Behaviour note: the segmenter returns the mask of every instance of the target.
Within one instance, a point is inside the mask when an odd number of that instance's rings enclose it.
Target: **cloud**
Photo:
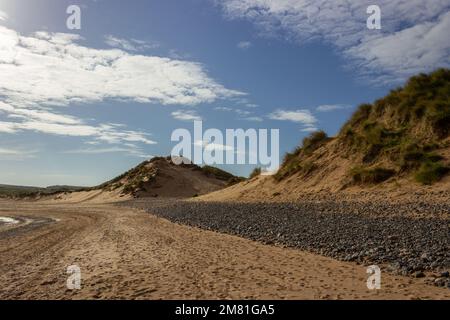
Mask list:
[[[16,123],[12,122],[8,122],[0,121],[0,133],[15,133],[18,131],[16,127]]]
[[[234,111],[240,116],[242,117],[244,116],[248,116],[252,113],[250,111],[239,109],[235,109]]]
[[[227,89],[210,78],[206,73],[202,65],[198,63],[154,56],[134,55],[118,49],[95,49],[78,44],[83,38],[74,34],[39,32],[26,36],[4,26],[0,26],[0,132],[12,134],[24,131],[31,131],[56,135],[84,137],[96,142],[103,142],[112,144],[128,142],[150,144],[156,143],[145,132],[126,129],[125,125],[105,123],[94,123],[76,117],[60,113],[55,109],[75,103],[91,103],[109,100],[130,101],[141,103],[160,103],[166,105],[194,105],[229,98],[244,96],[241,92]],[[136,49],[147,44],[138,40],[130,40]],[[120,39],[109,37],[115,44],[125,46],[125,42]]]
[[[127,51],[145,51],[145,50],[158,48],[160,46],[159,43],[154,42],[150,42],[134,39],[130,39],[130,40],[118,38],[111,35],[107,35],[106,37],[105,35],[105,43],[112,47],[118,48]]]
[[[340,104],[336,104],[334,105],[322,105],[317,107],[316,110],[316,111],[321,112],[329,112],[337,110],[349,109],[353,106]]]
[[[152,156],[143,153],[142,150],[135,145],[127,144],[126,147],[119,147],[119,146],[103,148],[84,148],[64,151],[63,153],[68,154],[78,154],[93,155],[113,153],[125,153],[131,156],[143,158],[152,158]]]
[[[263,120],[263,118],[258,116],[249,116],[251,117],[247,117],[240,119],[243,120],[247,121],[262,122]]]
[[[0,155],[15,155],[22,154],[25,153],[21,150],[12,149],[2,148],[0,146]]]
[[[86,123],[81,119],[71,116],[54,113],[49,111],[15,107],[0,101],[0,115],[5,113],[8,118],[21,121],[0,121],[0,132],[13,134],[23,131],[32,131],[49,134],[66,136],[85,137],[93,139],[99,142],[115,143],[136,142],[147,144],[155,144],[156,142],[148,138],[148,134],[139,131],[125,130],[124,125],[107,123],[92,125]]]
[[[233,147],[231,146],[225,145],[207,141],[203,141],[199,140],[195,142],[194,141],[194,145],[203,147],[205,150],[212,151],[234,151]]]
[[[257,116],[252,116],[252,112],[251,112],[247,110],[243,110],[238,108],[222,107],[215,107],[214,110],[226,112],[232,112],[236,113],[239,117],[239,120],[254,121],[260,122],[264,120],[261,117]]]
[[[313,41],[320,41],[331,44],[347,59],[349,67],[356,68],[362,77],[381,83],[399,82],[416,73],[429,71],[438,67],[448,67],[450,63],[450,42],[446,41],[450,24],[450,4],[448,0],[435,0],[424,5],[422,0],[381,0],[376,3],[381,9],[382,30],[369,30],[366,26],[368,1],[359,0],[355,1],[339,0],[332,1],[324,0],[311,1],[305,0],[215,0],[222,8],[226,16],[233,19],[246,19],[253,22],[259,29],[261,34],[267,36],[280,36],[301,44]]]
[[[242,41],[238,43],[237,46],[240,49],[245,50],[249,49],[252,45],[252,43],[248,41]]]
[[[178,51],[179,50],[174,49],[170,49],[168,53],[168,56],[173,59],[180,60],[186,60],[191,58],[191,55],[187,53]]]
[[[6,21],[8,19],[8,15],[6,14],[7,13],[0,10],[0,21]]]
[[[316,127],[306,127],[300,130],[303,132],[314,132],[320,130]]]
[[[232,112],[233,110],[233,108],[227,107],[215,107],[214,110],[219,111]]]
[[[107,99],[130,100],[143,103],[151,103],[193,105],[243,95],[243,93],[225,88],[209,77],[204,70],[202,65],[198,63],[154,56],[134,55],[117,49],[105,50],[89,48],[77,43],[82,39],[77,35],[55,33],[39,32],[27,37],[21,35],[13,30],[0,26],[0,90],[7,101],[17,104],[28,104],[67,105],[73,102],[81,102],[88,103],[102,101]]]
[[[289,121],[299,123],[301,123],[305,125],[310,126],[314,125],[317,121],[317,120],[314,116],[310,111],[306,109],[294,110],[285,110],[279,109],[268,115],[269,119],[276,120],[285,121]]]
[[[432,70],[438,67],[450,67],[450,41],[445,41],[448,37],[448,30],[450,30],[450,12],[446,12],[434,21],[427,21],[382,37],[374,38],[346,50],[347,54],[357,60],[365,73],[375,73],[382,82],[399,82],[415,74]],[[383,70],[384,74],[377,71],[378,70]]]
[[[0,147],[0,160],[22,160],[30,158],[33,158],[37,152],[38,151],[32,150],[27,150],[11,148],[4,147]]]
[[[39,110],[24,108],[18,108],[0,101],[0,112],[9,114],[9,118],[14,118],[31,119],[43,121],[53,123],[68,124],[73,125],[82,123],[80,120],[70,116],[53,113],[45,110]]]
[[[197,115],[198,114],[194,111],[188,110],[179,110],[171,113],[174,119],[182,121],[198,121],[202,120],[201,116]]]

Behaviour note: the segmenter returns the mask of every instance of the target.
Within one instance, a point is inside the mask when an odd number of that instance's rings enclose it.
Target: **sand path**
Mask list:
[[[0,216],[38,218],[49,218],[52,222],[36,226],[0,225],[0,299],[157,299],[373,299],[406,299],[417,298],[450,299],[450,290],[426,285],[420,280],[382,273],[382,289],[373,291],[367,289],[365,267],[295,250],[263,245],[255,242],[236,237],[178,225],[137,210],[126,209],[104,204],[46,204],[0,201]],[[68,290],[66,285],[68,265],[77,265],[81,268],[82,281],[80,290]]]

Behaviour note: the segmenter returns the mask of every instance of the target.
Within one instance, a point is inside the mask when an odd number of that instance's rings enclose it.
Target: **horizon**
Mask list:
[[[293,149],[311,132],[320,129],[333,136],[361,103],[371,103],[405,82],[410,76],[449,66],[450,43],[443,41],[450,26],[450,3],[438,2],[426,9],[417,6],[418,1],[402,2],[402,8],[395,7],[395,2],[381,1],[381,29],[368,29],[366,25],[368,1],[360,1],[340,7],[340,2],[306,5],[293,1],[269,4],[254,0],[240,2],[236,0],[142,1],[127,5],[120,1],[58,1],[42,0],[31,3],[21,0],[0,0],[0,164],[0,184],[43,187],[57,185],[94,186],[111,179],[153,156],[168,156],[172,148],[171,133],[178,128],[192,130],[194,120],[202,120],[205,128],[232,129],[280,129],[280,157]],[[68,30],[68,7],[75,4],[81,8],[81,29]],[[256,165],[216,165],[237,176],[247,176]],[[282,12],[290,7],[290,16]]]

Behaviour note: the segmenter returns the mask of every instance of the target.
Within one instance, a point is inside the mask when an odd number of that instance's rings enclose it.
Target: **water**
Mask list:
[[[15,219],[8,217],[0,217],[0,224],[4,223],[5,224],[15,224],[19,223],[19,221]]]

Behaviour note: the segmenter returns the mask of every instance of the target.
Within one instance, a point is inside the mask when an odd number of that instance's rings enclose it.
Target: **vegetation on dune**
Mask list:
[[[223,170],[216,167],[206,165],[202,167],[202,171],[207,175],[211,176],[224,181],[228,181],[233,178],[234,178],[234,175],[228,172]]]
[[[414,178],[419,182],[426,185],[430,185],[438,181],[444,177],[450,170],[450,168],[447,166],[437,162],[424,162],[416,173]]]
[[[85,189],[84,187],[70,186],[51,186],[43,188],[39,187],[16,186],[6,185],[0,185],[0,197],[16,198],[34,197],[44,195],[51,195],[64,192],[69,192],[80,191]]]
[[[259,167],[255,167],[257,168],[254,168],[249,177],[249,179],[251,179],[261,175],[261,168]]]
[[[426,184],[430,184],[439,180],[447,173],[446,166],[442,163],[443,157],[434,151],[440,148],[440,142],[449,136],[450,120],[450,69],[440,69],[428,75],[421,74],[410,79],[404,87],[393,90],[384,98],[378,100],[373,104],[362,104],[341,130],[340,137],[345,143],[351,152],[359,151],[363,153],[362,163],[369,166],[383,159],[387,159],[398,167],[398,172],[402,174],[413,173],[417,181]]]
[[[311,153],[322,145],[329,140],[328,136],[327,135],[324,131],[320,130],[320,131],[313,132],[308,136],[303,139],[302,144],[302,151],[305,153]]]
[[[308,136],[304,138],[302,142],[302,146],[297,147],[292,153],[287,153],[284,158],[281,166],[277,173],[273,176],[276,180],[280,181],[287,177],[291,176],[296,173],[300,173],[304,175],[308,175],[317,168],[314,162],[310,161],[303,160],[303,158],[311,154],[320,147],[330,140],[330,139],[324,131],[318,131],[312,133]]]
[[[355,183],[370,184],[375,184],[380,183],[387,180],[396,174],[395,170],[382,168],[383,167],[369,168],[370,169],[360,167],[356,167],[351,170],[352,178]]]
[[[216,167],[206,165],[201,168],[201,169],[206,175],[214,177],[217,179],[222,180],[227,182],[226,186],[230,186],[246,180],[244,177],[239,177],[232,174]]]
[[[356,160],[355,167],[349,173],[355,183],[377,183],[385,181],[394,175],[412,175],[419,183],[430,184],[439,180],[449,172],[439,151],[443,146],[442,142],[450,136],[450,69],[439,69],[430,74],[421,74],[411,78],[404,87],[393,90],[385,97],[376,101],[372,104],[362,104],[344,125],[337,138],[343,148],[339,151],[345,156]],[[314,167],[310,155],[321,146],[330,140],[322,130],[312,134],[304,139],[302,145],[286,155],[280,169],[274,179],[281,180],[298,172],[309,174]],[[392,169],[384,169],[381,163],[388,163],[392,164]]]

